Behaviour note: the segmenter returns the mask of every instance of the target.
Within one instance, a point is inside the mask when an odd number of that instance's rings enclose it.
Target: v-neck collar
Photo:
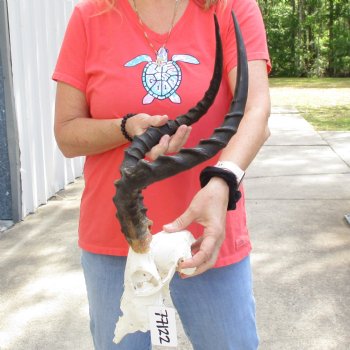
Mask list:
[[[159,34],[151,29],[145,24],[141,25],[139,21],[138,17],[128,0],[118,0],[118,2],[122,7],[133,26],[139,30],[140,34],[144,35],[144,30],[146,30],[148,36],[151,41],[155,41],[159,43],[163,44],[167,37],[168,33]],[[178,21],[177,21],[172,29],[170,37],[170,42],[172,36],[179,30],[186,21],[187,17],[190,17],[191,11],[193,5],[193,1],[189,0],[186,8],[183,14]]]

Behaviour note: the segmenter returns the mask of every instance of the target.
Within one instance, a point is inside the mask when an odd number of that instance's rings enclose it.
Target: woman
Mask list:
[[[148,155],[151,161],[162,154],[177,152],[182,146],[191,147],[210,135],[221,122],[229,107],[236,80],[236,49],[231,10],[236,14],[244,37],[249,63],[249,94],[244,117],[236,134],[218,157],[185,172],[152,185],[144,191],[148,217],[155,221],[151,231],[175,232],[187,227],[198,239],[193,248],[193,257],[183,262],[179,268],[197,267],[195,277],[175,276],[171,284],[171,294],[187,335],[195,349],[256,349],[258,345],[249,256],[251,248],[246,224],[244,194],[233,211],[227,211],[229,189],[224,179],[213,177],[201,190],[198,181],[200,171],[207,165],[215,165],[219,161],[240,180],[269,134],[267,124],[270,108],[267,73],[270,68],[264,26],[255,0],[115,0],[87,0],[76,6],[69,23],[53,78],[58,82],[56,102],[55,133],[59,147],[66,157],[87,156],[84,170],[85,188],[82,199],[79,227],[79,244],[82,249],[82,260],[89,302],[91,331],[96,349],[132,349],[145,350],[151,347],[149,334],[138,332],[127,336],[117,345],[112,342],[115,324],[120,314],[119,302],[123,289],[123,276],[128,246],[115,217],[115,209],[111,200],[115,191],[113,183],[119,176],[119,169],[125,149],[133,137],[142,134],[149,126],[161,126],[178,115],[186,112],[201,99],[209,84],[214,64],[215,41],[213,14],[218,15],[224,54],[224,73],[220,89],[213,105],[205,116],[192,127],[181,126],[173,137],[164,136]],[[164,78],[170,77],[168,89],[152,90],[155,85],[145,68],[149,61],[163,66]]]

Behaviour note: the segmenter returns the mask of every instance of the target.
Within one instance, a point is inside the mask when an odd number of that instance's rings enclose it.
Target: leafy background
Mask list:
[[[285,77],[350,77],[350,0],[258,0],[264,19],[266,27],[271,58],[273,66],[272,76]]]

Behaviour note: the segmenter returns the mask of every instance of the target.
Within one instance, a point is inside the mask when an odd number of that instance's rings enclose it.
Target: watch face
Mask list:
[[[238,166],[233,162],[229,161],[219,161],[215,166],[226,170],[232,172],[236,177],[238,182],[238,186],[240,184],[245,174],[245,172]]]

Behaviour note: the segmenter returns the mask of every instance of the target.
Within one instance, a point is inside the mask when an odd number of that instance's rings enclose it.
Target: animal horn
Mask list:
[[[122,227],[122,230],[133,250],[140,253],[145,252],[149,249],[149,244],[151,239],[151,235],[149,231],[150,221],[146,216],[146,209],[143,204],[142,189],[155,182],[177,174],[183,171],[191,168],[212,157],[228,144],[230,139],[236,132],[243,116],[248,92],[248,67],[246,53],[242,36],[235,16],[232,12],[236,35],[238,59],[236,87],[233,100],[229,111],[225,117],[223,124],[217,128],[209,139],[203,140],[194,148],[187,149],[183,149],[177,154],[173,156],[160,156],[152,163],[147,162],[139,158],[135,167],[121,167],[122,178],[116,183],[117,191],[114,201],[117,207],[117,214]]]
[[[209,87],[204,96],[198,103],[185,114],[178,116],[175,120],[170,120],[164,125],[160,127],[149,127],[146,132],[139,136],[136,136],[130,146],[125,152],[125,154],[121,169],[128,168],[136,165],[139,160],[144,158],[146,153],[150,151],[152,147],[159,143],[162,136],[167,135],[173,135],[181,124],[191,125],[199,120],[208,110],[214,101],[221,83],[222,73],[222,59],[223,61],[222,45],[218,21],[216,16],[214,14],[216,43],[216,53],[214,71]]]

